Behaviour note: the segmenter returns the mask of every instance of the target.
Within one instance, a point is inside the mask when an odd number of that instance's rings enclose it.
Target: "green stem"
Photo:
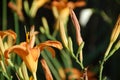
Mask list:
[[[20,42],[20,37],[19,30],[19,26],[18,17],[16,13],[14,13],[14,17],[15,27],[15,31],[17,34],[17,39],[16,43],[19,44]]]
[[[79,58],[75,58],[77,63],[81,66],[82,70],[84,70],[84,66],[83,65],[78,59]]]
[[[105,62],[107,57],[109,54],[111,48],[113,44],[113,42],[110,42],[110,43],[106,51],[103,59],[101,63],[100,64],[100,69],[99,76],[99,80],[102,80],[103,77],[102,76],[104,66],[103,68],[103,66]]]
[[[74,55],[76,54],[72,53],[71,52],[72,56],[80,66],[82,69],[83,71],[84,69],[84,67],[82,62],[78,60],[78,57]]]
[[[99,76],[99,80],[102,80],[102,76],[103,70],[104,60],[103,60],[100,65],[100,69]]]
[[[104,59],[107,57],[113,44],[113,42],[110,42],[109,46],[108,47],[106,53],[105,51]]]
[[[7,0],[3,0],[2,2],[3,6],[2,13],[3,17],[2,18],[2,30],[6,30],[7,28]]]
[[[109,59],[115,52],[116,51],[120,48],[119,44],[115,46],[113,50],[112,48],[112,52],[111,50],[109,54],[105,59],[105,61]]]

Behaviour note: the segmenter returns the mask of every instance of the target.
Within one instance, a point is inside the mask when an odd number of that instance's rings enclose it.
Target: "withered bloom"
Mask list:
[[[60,42],[58,41],[49,41],[51,40],[47,41],[46,41],[37,45],[34,47],[35,39],[35,35],[39,32],[34,31],[34,26],[32,26],[31,29],[30,34],[27,35],[27,41],[26,42],[22,42],[18,45],[13,46],[9,48],[5,51],[5,54],[4,54],[6,58],[9,58],[9,55],[8,54],[12,52],[16,53],[19,57],[20,56],[25,63],[27,67],[33,74],[33,75],[36,74],[37,67],[38,63],[38,59],[42,50],[46,48],[47,49],[52,53],[52,56],[56,55],[55,54],[55,52],[53,48],[51,47],[59,48],[57,49],[62,49],[62,46]],[[28,38],[29,35],[30,38]]]

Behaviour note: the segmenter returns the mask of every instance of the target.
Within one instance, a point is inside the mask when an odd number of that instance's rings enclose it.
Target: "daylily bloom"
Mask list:
[[[7,37],[8,36],[9,37],[10,35],[13,39],[13,44],[14,43],[16,42],[16,38],[17,36],[15,32],[11,30],[7,30],[3,31],[0,31],[0,49],[2,52],[3,54],[5,49],[3,42],[3,39]],[[8,46],[11,46],[12,40],[12,39],[8,38]]]
[[[82,7],[86,5],[86,2],[83,0],[82,1],[78,0],[76,2],[65,0],[53,0],[52,3],[52,5],[57,7],[58,10],[62,10],[63,8],[68,7],[73,9],[77,7]]]
[[[22,10],[22,0],[16,0],[16,4],[12,2],[12,1],[8,3],[8,7],[11,8],[15,13],[16,11],[16,13],[21,21],[24,21],[24,18]]]
[[[9,58],[8,54],[12,52],[14,52],[19,56],[20,56],[25,63],[27,67],[33,74],[33,77],[35,73],[36,74],[37,67],[38,63],[38,59],[40,55],[40,52],[44,49],[46,48],[47,49],[52,53],[52,56],[56,55],[55,54],[55,52],[53,48],[51,47],[59,48],[57,49],[62,49],[62,46],[60,42],[58,41],[49,41],[51,40],[47,41],[46,41],[37,45],[34,47],[35,37],[35,35],[39,32],[35,31],[34,30],[34,26],[32,26],[31,29],[30,33],[26,35],[27,41],[26,42],[22,42],[18,45],[13,46],[6,50],[5,53],[5,57],[8,58]]]
[[[51,3],[50,7],[48,4],[47,8],[52,8],[53,9],[53,13],[56,19],[60,16],[60,17],[63,21],[65,25],[67,21],[67,20],[69,16],[69,8],[74,9],[78,7],[82,7],[86,5],[86,4],[85,0],[80,1],[82,0],[76,0],[75,2],[71,0],[72,1],[66,0],[53,0],[49,3]],[[55,8],[56,8],[56,9],[55,10]]]
[[[0,36],[3,40],[6,36],[13,36],[11,37],[15,40],[13,41],[16,42],[16,38],[17,36],[15,32],[11,30],[7,30],[3,31],[0,31]]]

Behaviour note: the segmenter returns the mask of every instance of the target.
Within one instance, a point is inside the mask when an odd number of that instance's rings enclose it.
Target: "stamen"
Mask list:
[[[28,31],[26,34],[26,42],[29,42],[29,37],[30,35]]]
[[[26,26],[24,26],[25,30],[26,38],[26,42],[29,42],[30,40],[30,34],[31,33],[27,32]]]

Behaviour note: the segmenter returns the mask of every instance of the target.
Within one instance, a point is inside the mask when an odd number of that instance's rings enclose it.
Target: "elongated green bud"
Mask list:
[[[60,33],[62,41],[65,47],[68,48],[68,42],[65,31],[64,24],[62,21],[62,20],[59,21],[60,27]]]

